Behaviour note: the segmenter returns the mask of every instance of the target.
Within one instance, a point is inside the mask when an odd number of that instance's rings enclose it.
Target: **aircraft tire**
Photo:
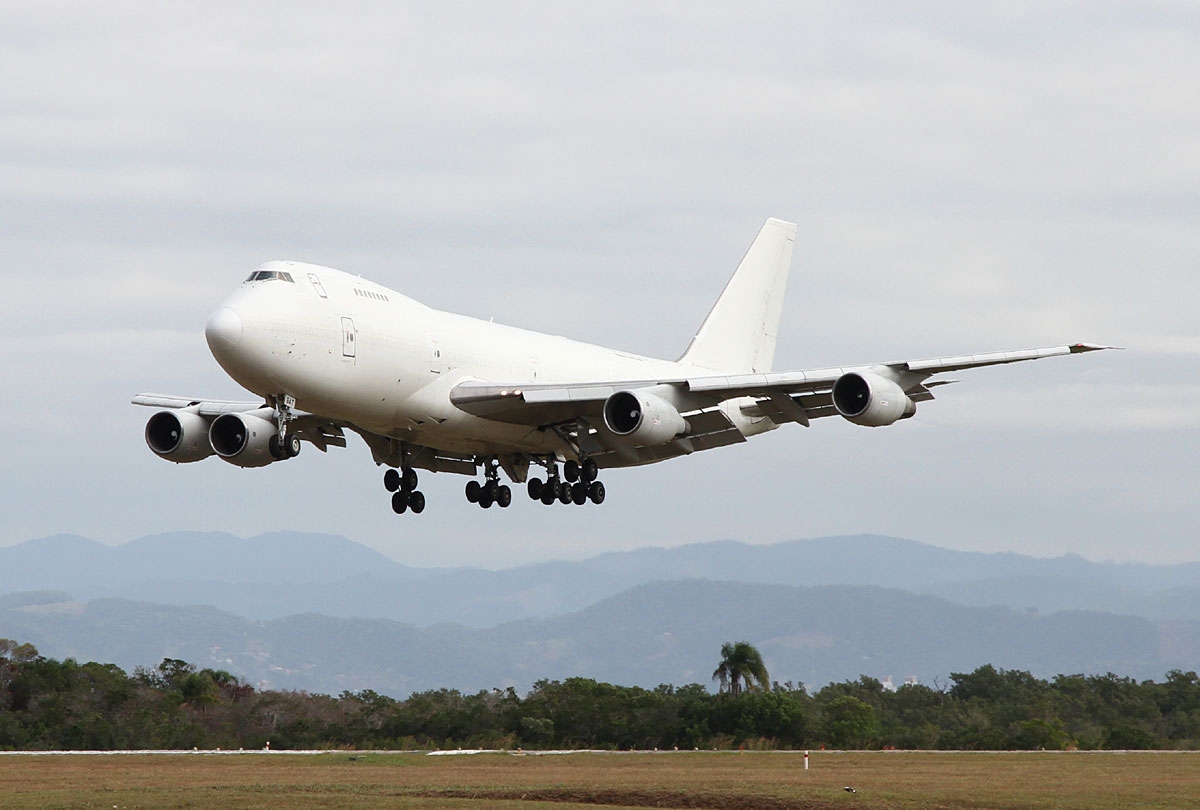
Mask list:
[[[294,458],[300,454],[302,447],[300,436],[297,434],[290,434],[287,438],[284,448],[288,458]]]
[[[496,503],[502,508],[506,508],[512,503],[512,492],[509,486],[505,485],[501,485],[498,489],[496,500]]]
[[[414,514],[419,514],[425,510],[426,500],[424,494],[419,491],[412,491],[409,496],[409,507]]]
[[[598,475],[598,464],[593,460],[589,458],[584,460],[581,466],[581,480],[589,484],[595,482]]]
[[[405,468],[402,474],[402,482],[403,488],[411,492],[415,491],[418,485],[418,477],[416,471],[411,468]]]
[[[531,500],[540,500],[544,488],[541,479],[535,477],[529,479],[527,483],[527,492]]]
[[[574,460],[569,460],[564,463],[563,472],[566,481],[573,483],[579,479],[579,464]]]
[[[466,499],[471,503],[478,503],[482,492],[482,487],[479,482],[475,480],[471,480],[466,485],[465,491]]]
[[[553,482],[549,482],[546,486],[543,487],[540,498],[541,502],[547,506],[554,504],[557,499],[557,489],[553,484]]]
[[[484,509],[489,509],[492,505],[494,501],[489,490],[485,487],[481,492],[478,502],[479,506]]]
[[[401,478],[397,470],[390,468],[384,472],[383,480],[385,489],[389,492],[396,492],[400,487]]]
[[[572,501],[577,505],[583,505],[588,500],[588,485],[580,481],[572,485]]]
[[[604,502],[606,494],[604,484],[598,481],[593,481],[590,485],[588,491],[588,496],[594,504],[598,505]]]
[[[280,446],[279,436],[277,434],[270,436],[268,442],[268,451],[272,458],[278,460],[282,460],[285,458],[284,449]]]
[[[559,502],[565,505],[570,504],[573,496],[571,483],[561,482],[559,487],[558,498]]]
[[[393,511],[397,514],[402,514],[407,510],[409,501],[408,493],[401,491],[396,491],[392,497],[392,505]]]

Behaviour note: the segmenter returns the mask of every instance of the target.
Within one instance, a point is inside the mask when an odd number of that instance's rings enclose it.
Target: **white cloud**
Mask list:
[[[1190,3],[1063,2],[988,4],[898,3],[609,4],[584,10],[550,3],[489,4],[273,3],[256,5],[8,4],[0,42],[0,127],[0,283],[0,365],[6,375],[0,406],[23,430],[0,467],[0,484],[20,494],[9,518],[10,540],[67,529],[111,538],[179,527],[266,530],[293,520],[444,562],[465,555],[496,562],[531,554],[530,520],[546,531],[542,555],[721,536],[753,540],[870,529],[963,544],[1085,551],[1078,537],[1094,533],[1102,549],[1118,548],[1118,533],[1154,524],[1164,558],[1195,534],[1196,516],[1176,495],[1196,482],[1193,462],[1162,441],[1195,435],[1199,381],[1186,369],[1200,347],[1195,324],[1200,248],[1200,23]],[[420,529],[431,541],[400,548],[363,448],[252,474],[216,464],[165,467],[140,445],[141,412],[125,404],[136,390],[163,388],[189,394],[237,395],[208,355],[201,331],[208,312],[260,261],[288,256],[357,271],[437,306],[666,357],[680,352],[765,216],[794,218],[801,227],[777,361],[789,367],[900,359],[1087,339],[1129,346],[1125,355],[1094,355],[971,374],[894,433],[826,423],[652,469],[613,473],[613,502],[581,519],[569,510],[504,519],[466,506],[450,483]],[[1057,448],[1129,484],[1103,515],[1091,516],[1081,500],[1044,497],[1078,471],[1061,458],[1035,476],[1019,460]],[[957,442],[982,430],[1006,437],[944,484]],[[336,508],[307,502],[281,511],[262,507],[327,480],[336,469]],[[1037,509],[998,517],[988,498],[1001,487],[1018,487]],[[83,456],[113,471],[99,489],[57,465]],[[945,484],[956,494],[952,517],[922,494]],[[135,511],[126,501],[133,486],[148,488]],[[71,488],[27,484],[33,482],[68,476]],[[862,472],[855,455],[891,470]]]

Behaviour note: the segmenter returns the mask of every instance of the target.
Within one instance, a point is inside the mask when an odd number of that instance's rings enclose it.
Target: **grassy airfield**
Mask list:
[[[977,808],[1066,809],[1200,808],[1200,753],[1040,753],[812,752],[809,771],[803,769],[803,753],[730,752],[533,755],[498,753],[457,756],[362,753],[291,754],[273,753],[0,756],[0,808],[193,808],[197,810],[240,808],[495,808],[526,810],[575,804],[617,808],[659,807],[764,810],[847,808]]]

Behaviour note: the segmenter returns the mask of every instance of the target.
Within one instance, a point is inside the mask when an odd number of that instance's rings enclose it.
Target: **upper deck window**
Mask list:
[[[279,280],[291,283],[295,283],[290,273],[284,271],[268,270],[256,270],[250,274],[246,281],[256,281]]]

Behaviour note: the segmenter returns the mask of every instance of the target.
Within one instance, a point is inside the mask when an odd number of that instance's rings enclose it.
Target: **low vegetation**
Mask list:
[[[1023,672],[983,666],[970,673],[954,673],[946,686],[906,685],[893,692],[871,677],[828,685],[812,694],[791,683],[712,694],[704,685],[623,687],[583,678],[538,682],[524,697],[511,688],[468,694],[446,689],[420,692],[400,701],[368,690],[331,696],[281,691],[259,691],[230,674],[167,658],[156,669],[136,669],[131,676],[114,665],[45,659],[30,645],[0,639],[0,750],[237,749],[351,748],[356,749],[497,748],[516,750],[575,748],[606,749],[938,749],[945,750],[1192,749],[1200,747],[1200,679],[1195,672],[1170,671],[1161,683],[1114,676],[1061,675],[1047,681]]]
[[[432,810],[546,810],[568,806],[620,808],[690,808],[710,810],[928,810],[933,807],[1008,810],[1175,810],[1199,807],[1200,753],[1065,753],[813,752],[806,771],[802,753],[688,751],[663,753],[583,753],[549,756],[513,753],[461,756],[367,753],[310,755],[270,752],[219,754],[0,756],[0,805],[7,810],[52,810],[74,808],[190,808],[196,810],[239,808],[330,808],[373,810],[381,807]]]

